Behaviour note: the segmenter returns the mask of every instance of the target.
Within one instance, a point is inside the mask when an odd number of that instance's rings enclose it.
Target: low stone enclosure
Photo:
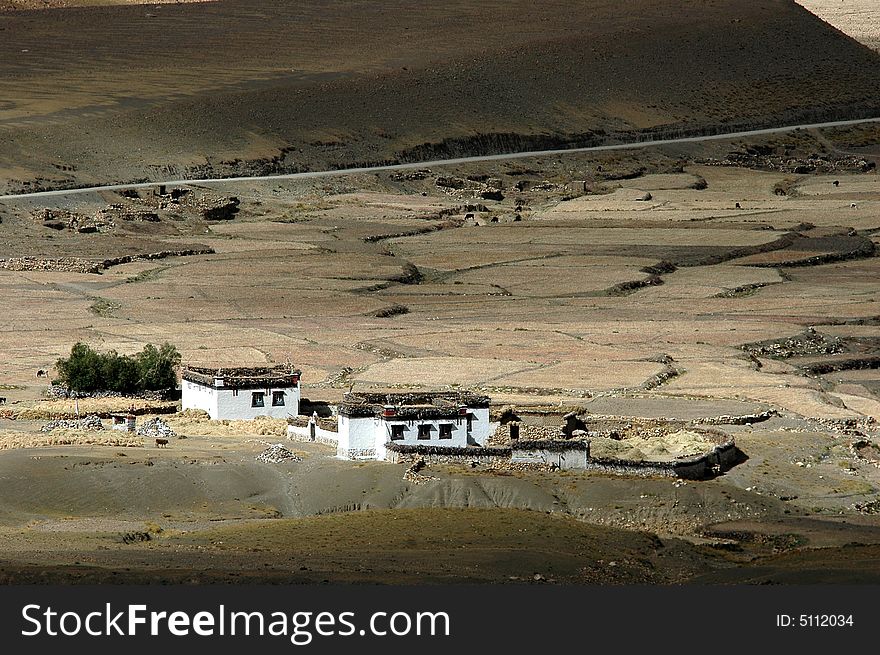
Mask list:
[[[553,424],[536,425],[512,419],[499,425],[485,446],[455,447],[388,442],[384,459],[389,462],[413,464],[421,460],[427,464],[457,465],[478,469],[511,470],[580,470],[627,476],[703,479],[718,475],[736,464],[740,457],[732,436],[721,430],[691,422],[650,419],[626,419],[555,414]],[[289,421],[288,437],[298,441],[313,441],[336,447],[338,441],[333,419],[298,417]]]

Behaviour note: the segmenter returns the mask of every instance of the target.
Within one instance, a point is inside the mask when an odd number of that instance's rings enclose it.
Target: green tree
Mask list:
[[[145,390],[162,390],[176,387],[176,378],[175,369],[180,364],[181,356],[175,347],[167,342],[158,348],[149,343],[140,353],[133,356],[121,355],[114,350],[101,354],[85,344],[79,342],[72,347],[70,357],[57,359],[58,382],[75,392],[110,391],[125,394]]]
[[[59,381],[70,389],[76,391],[94,391],[99,389],[103,386],[101,359],[100,355],[84,343],[78,342],[72,347],[70,356],[66,358],[59,358],[56,363],[56,368],[59,374]]]
[[[136,360],[129,356],[120,355],[112,350],[100,356],[101,364],[102,389],[118,393],[126,394],[138,391],[140,386],[140,369]]]
[[[175,346],[167,342],[158,349],[151,344],[146,345],[143,350],[135,356],[140,373],[140,388],[147,390],[161,390],[175,387],[177,382],[175,370],[181,361],[181,356]]]

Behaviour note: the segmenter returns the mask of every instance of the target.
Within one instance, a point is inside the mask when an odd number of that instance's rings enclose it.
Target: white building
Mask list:
[[[386,459],[386,444],[452,447],[483,446],[491,433],[489,418],[489,397],[467,392],[423,392],[419,393],[348,393],[338,408],[338,456],[348,459]]]
[[[300,371],[285,365],[267,367],[251,367],[225,368],[194,366],[185,366],[182,373],[182,409],[200,409],[206,411],[212,420],[235,419],[252,419],[258,416],[269,416],[275,418],[286,418],[298,415],[300,399]]]

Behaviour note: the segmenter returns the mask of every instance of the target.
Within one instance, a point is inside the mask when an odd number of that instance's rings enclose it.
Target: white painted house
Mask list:
[[[348,459],[386,459],[388,444],[432,446],[462,448],[469,446],[483,446],[491,433],[489,418],[489,397],[467,392],[419,392],[415,393],[348,393],[338,408],[338,456]]]
[[[300,401],[300,380],[301,372],[287,365],[279,365],[268,367],[223,367],[185,366],[182,372],[182,409],[200,409],[206,411],[212,420],[235,419],[249,420],[261,416],[285,419],[298,414]]]

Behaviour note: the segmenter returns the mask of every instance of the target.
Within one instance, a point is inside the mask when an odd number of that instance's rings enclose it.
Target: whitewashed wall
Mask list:
[[[376,459],[380,458],[377,452],[377,440],[381,419],[373,417],[350,417],[339,414],[338,421],[339,442],[337,456],[347,459]],[[384,460],[384,440],[381,449]]]
[[[339,439],[339,433],[334,431],[327,430],[315,425],[315,441],[321,443],[338,447]],[[287,429],[288,437],[297,441],[311,441],[311,426],[296,426],[290,425]]]
[[[339,443],[337,456],[348,459],[386,459],[386,444],[391,441],[391,426],[400,425],[404,427],[403,439],[393,440],[395,444],[452,447],[465,447],[469,445],[466,417],[423,420],[410,419],[385,419],[374,417],[349,417],[339,414],[338,421]],[[470,442],[483,446],[491,432],[488,408],[474,409]],[[440,439],[440,424],[448,424],[452,426],[451,438]],[[419,425],[430,425],[430,439],[418,439]]]
[[[182,409],[192,408],[205,410],[213,420],[250,420],[259,416],[266,416],[285,419],[299,413],[300,385],[290,388],[240,389],[237,394],[230,388],[215,388],[184,380],[182,384]],[[276,391],[285,392],[285,406],[272,406],[272,394]],[[252,392],[264,392],[264,407],[252,407]]]
[[[392,420],[384,421],[383,432],[384,442],[391,441],[391,426],[400,425],[404,427],[403,439],[393,440],[398,444],[431,446],[464,447],[468,445],[467,432],[467,420],[463,417],[459,419],[405,420]],[[452,439],[439,439],[440,424],[450,424],[452,428]],[[418,439],[419,425],[430,425],[430,439]]]
[[[493,434],[497,424],[490,424],[489,415],[489,408],[478,408],[471,410],[473,416],[472,431],[471,438],[477,445],[484,446],[487,439]]]
[[[242,419],[247,420],[262,416],[268,416],[274,418],[287,418],[298,414],[299,400],[299,386],[292,388],[240,389],[236,395],[232,389],[215,389],[218,404],[217,419]],[[272,394],[276,391],[285,392],[285,406],[272,406]],[[255,391],[264,393],[264,407],[252,407],[252,395]]]
[[[213,388],[198,384],[187,380],[182,380],[182,409],[198,409],[207,412],[212,419],[217,419],[217,408],[216,397]]]

